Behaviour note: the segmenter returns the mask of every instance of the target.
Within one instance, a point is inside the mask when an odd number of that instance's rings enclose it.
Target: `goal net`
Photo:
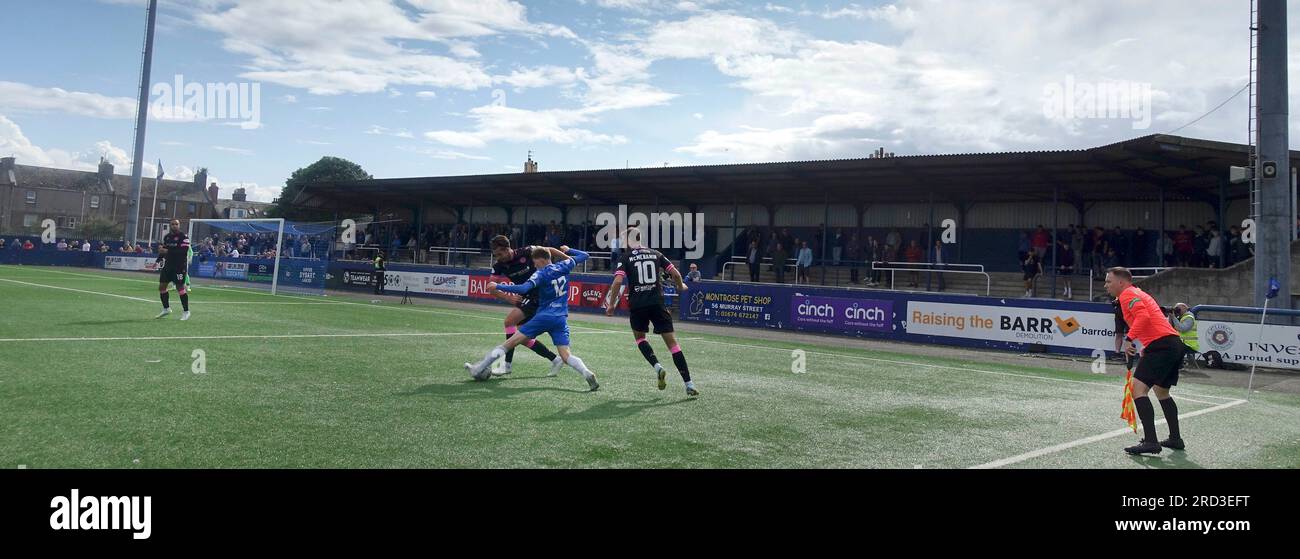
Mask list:
[[[283,219],[195,219],[190,221],[188,233],[193,253],[189,267],[192,285],[201,287],[248,288],[268,291],[272,294],[287,293],[323,295],[335,225],[331,223],[307,223],[287,221]]]

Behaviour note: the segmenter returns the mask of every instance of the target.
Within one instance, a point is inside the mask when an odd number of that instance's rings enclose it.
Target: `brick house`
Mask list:
[[[129,176],[115,174],[113,165],[101,159],[97,171],[83,171],[24,165],[18,164],[13,157],[0,158],[0,234],[40,234],[42,220],[55,219],[61,237],[77,238],[84,224],[90,220],[111,223],[116,231],[110,240],[122,238],[131,207]],[[220,217],[215,210],[218,188],[215,183],[206,188],[207,174],[204,169],[191,181],[163,180],[157,186],[157,199],[154,198],[155,177],[142,178],[138,237],[148,239],[151,206],[157,223],[165,223],[173,219],[181,219],[183,228],[189,218],[209,218]]]

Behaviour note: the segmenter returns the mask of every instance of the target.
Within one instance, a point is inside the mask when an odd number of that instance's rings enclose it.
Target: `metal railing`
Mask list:
[[[1143,279],[1156,275],[1165,270],[1170,269],[1169,267],[1130,267],[1128,269],[1132,274],[1134,280]],[[1141,271],[1149,271],[1152,273],[1146,274],[1138,273]]]
[[[428,263],[442,265],[454,265],[453,261],[458,255],[466,264],[471,259],[482,256],[491,256],[491,252],[476,248],[456,247],[438,247],[430,246],[426,251],[429,256]],[[608,252],[597,251],[588,253],[590,258],[582,264],[582,273],[588,273],[592,263],[596,261],[607,262],[607,268],[612,269],[612,254]]]
[[[734,281],[735,268],[741,265],[748,265],[747,257],[743,256],[732,256],[730,261],[724,263],[720,275],[724,277],[730,272],[730,281]],[[758,265],[760,268],[765,265],[770,266],[776,266],[771,257],[763,257]],[[783,269],[788,268],[792,270],[795,275],[797,285],[797,264],[791,263],[783,266]]]
[[[985,270],[984,266],[979,264],[954,264],[925,262],[921,263],[907,262],[870,262],[871,271],[890,271],[890,288],[895,290],[896,282],[896,272],[900,271],[915,272],[923,272],[957,274],[980,275],[984,276],[986,280],[986,296],[991,295],[991,277]]]
[[[463,256],[464,262],[468,264],[468,260],[474,257],[483,255],[482,250],[477,248],[429,246],[425,251],[429,258],[427,263],[436,263],[440,265],[453,265],[453,256]]]

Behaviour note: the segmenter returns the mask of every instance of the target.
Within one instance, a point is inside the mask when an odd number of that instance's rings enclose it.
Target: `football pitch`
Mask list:
[[[775,341],[743,329],[720,331],[678,322],[678,336],[702,396],[688,399],[661,340],[651,336],[656,352],[670,372],[668,390],[656,390],[654,375],[635,347],[625,321],[615,323],[578,313],[571,317],[572,349],[601,377],[601,390],[592,393],[577,373],[567,367],[555,378],[546,377],[549,364],[522,347],[516,353],[514,375],[479,383],[470,379],[462,367],[501,341],[505,305],[470,307],[433,301],[371,303],[366,295],[278,296],[252,289],[200,286],[191,296],[193,319],[179,322],[180,299],[172,292],[173,315],[159,321],[155,275],[0,265],[0,468],[970,468],[1300,468],[1300,395],[1259,390],[1244,401],[1244,390],[1185,381],[1175,390],[1188,451],[1132,458],[1120,450],[1137,439],[1119,418],[1123,378],[1050,369],[1053,360],[1036,359],[1015,367],[981,353],[953,351],[951,359],[890,349],[861,349],[829,336],[817,342]],[[806,373],[792,374],[793,350],[804,350]]]

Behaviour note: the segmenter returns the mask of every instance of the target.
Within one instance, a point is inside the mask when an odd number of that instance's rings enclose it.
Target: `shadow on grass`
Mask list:
[[[1136,465],[1149,469],[1204,469],[1204,467],[1194,462],[1188,458],[1185,451],[1173,451],[1167,450],[1160,455],[1130,455],[1129,457]]]
[[[649,409],[676,405],[696,400],[692,398],[684,398],[665,402],[661,397],[650,400],[641,401],[635,400],[605,400],[584,410],[569,411],[573,408],[566,408],[549,415],[538,418],[537,421],[544,422],[582,420],[618,419],[633,416]]]
[[[65,326],[96,326],[133,323],[148,322],[153,320],[153,316],[142,316],[136,318],[128,319],[92,321],[82,321],[61,323]]]
[[[511,380],[525,380],[521,379],[478,381],[466,379],[449,383],[429,384],[407,392],[396,393],[401,396],[432,396],[455,401],[468,401],[490,399],[507,399],[529,393],[540,392],[555,392],[580,394],[589,392],[584,384],[579,388],[577,384],[572,388],[565,388],[542,386],[518,386]]]

